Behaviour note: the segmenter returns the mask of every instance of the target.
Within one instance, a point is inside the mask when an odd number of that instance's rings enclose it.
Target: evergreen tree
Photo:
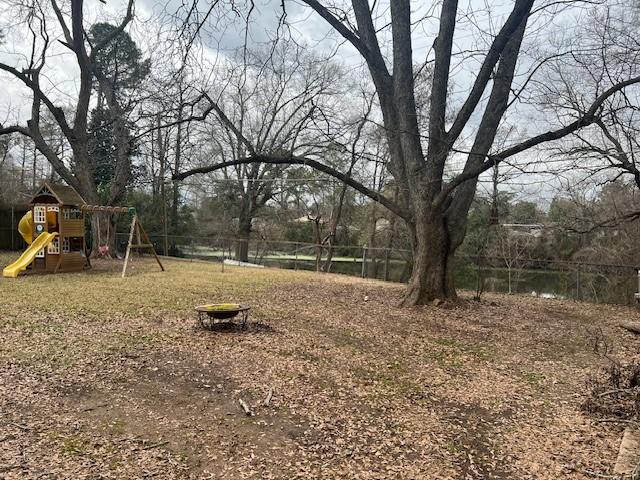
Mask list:
[[[128,114],[134,107],[128,100],[133,89],[149,74],[150,66],[149,60],[142,60],[142,53],[128,33],[123,31],[116,34],[117,27],[107,23],[97,23],[90,29],[89,38],[92,43],[98,43],[115,35],[105,48],[99,51],[95,58],[95,75],[98,80],[93,84],[97,94],[97,106],[91,110],[89,129],[89,148],[94,179],[99,192],[107,189],[114,177],[117,158],[115,123],[117,113],[113,111],[112,105],[125,105],[123,114]],[[126,121],[125,134],[128,138],[132,125]],[[130,155],[135,153],[133,147],[129,151]]]

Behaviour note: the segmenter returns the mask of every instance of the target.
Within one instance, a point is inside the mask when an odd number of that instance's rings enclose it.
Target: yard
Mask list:
[[[0,279],[0,478],[41,479],[67,478],[242,479],[340,478],[349,479],[579,479],[611,474],[624,424],[601,422],[581,411],[587,377],[606,362],[593,346],[605,337],[619,358],[638,350],[640,341],[615,325],[621,320],[640,320],[635,309],[517,296],[489,295],[479,304],[463,292],[460,304],[404,309],[397,307],[403,286],[342,276],[269,269],[239,269],[201,262],[167,261],[167,273],[158,272],[155,264],[136,259],[131,277],[120,279],[117,262],[103,262],[87,273],[22,276],[15,280]],[[194,306],[207,301],[242,302],[252,306],[249,328],[206,331],[196,328]],[[238,400],[250,405],[254,415],[246,416]],[[6,265],[12,256],[0,253],[0,264]]]

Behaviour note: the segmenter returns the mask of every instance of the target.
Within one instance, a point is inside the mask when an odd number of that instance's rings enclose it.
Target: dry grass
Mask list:
[[[614,463],[622,425],[596,422],[580,412],[586,376],[605,361],[593,350],[603,335],[619,357],[638,349],[639,341],[614,326],[618,320],[640,320],[633,309],[494,295],[481,304],[467,301],[450,308],[398,309],[401,286],[335,276],[280,270],[247,270],[202,263],[168,261],[168,271],[161,274],[153,263],[137,261],[133,276],[120,280],[115,263],[101,263],[89,273],[27,276],[14,280],[0,279],[0,478],[213,478],[478,479],[485,478],[524,479],[589,478],[593,473],[608,474]],[[237,302],[252,305],[250,328],[211,332],[196,329],[194,306],[206,302]],[[256,413],[248,418],[237,403],[241,397]],[[262,404],[270,389],[274,395],[268,407]],[[10,259],[0,254],[0,265]]]

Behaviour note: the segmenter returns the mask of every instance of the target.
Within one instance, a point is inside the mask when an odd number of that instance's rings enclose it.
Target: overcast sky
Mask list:
[[[334,33],[320,17],[298,2],[288,0],[286,7],[288,29],[296,40],[321,53],[337,51],[335,58],[351,70],[366,75],[359,54]],[[510,0],[488,2],[481,0],[470,0],[461,3],[454,47],[459,51],[485,48],[502,24],[512,5]],[[219,55],[226,56],[244,44],[244,19],[237,17],[222,7],[213,14],[201,33],[203,57],[213,63]],[[170,26],[158,20],[176,12],[184,14],[182,1],[158,2],[151,0],[138,0],[136,4],[136,18],[129,30],[142,49],[153,60],[164,53],[150,48],[158,35],[165,33]],[[57,42],[53,42],[44,77],[44,89],[60,103],[70,103],[77,91],[78,69],[70,52]],[[523,47],[525,51],[533,51],[532,46],[543,44],[576,28],[583,13],[580,9],[553,15],[540,13],[529,22],[530,33]],[[0,14],[0,26],[7,32],[6,43],[0,49],[0,61],[20,67],[24,65],[30,46],[30,40],[24,37],[24,28],[15,28],[18,14],[14,9],[4,8]],[[282,13],[281,0],[263,0],[256,3],[250,18],[249,38],[252,44],[260,44],[272,39]],[[414,59],[417,65],[428,57],[437,29],[437,9],[429,2],[414,2],[413,20],[428,15],[432,16],[415,26],[413,37]],[[29,95],[26,89],[5,75],[0,90],[0,119],[5,123],[24,121],[29,113]],[[452,61],[452,93],[458,104],[462,102],[474,77],[482,57],[467,56],[464,62]],[[125,10],[126,4],[123,0],[108,0],[105,5],[97,0],[87,0],[85,4],[87,29],[95,21],[109,21],[116,23]],[[533,134],[547,127],[545,118],[530,109],[517,105],[509,120],[521,134]],[[528,183],[524,196],[539,198],[551,196],[554,188],[548,178],[537,176],[516,183]],[[528,55],[522,55],[519,70],[523,77],[533,64]],[[380,25],[386,21],[387,2],[378,2],[377,12],[381,15]],[[384,50],[388,44],[383,33],[381,39]],[[209,2],[201,2],[200,10],[207,8]],[[454,159],[452,163],[456,168],[462,159]],[[476,122],[480,113],[480,109],[470,123]],[[0,6],[7,6],[6,0],[0,0]],[[52,36],[60,35],[60,31],[53,31]],[[55,25],[55,21],[49,21],[50,28]],[[513,189],[522,188],[514,182]]]

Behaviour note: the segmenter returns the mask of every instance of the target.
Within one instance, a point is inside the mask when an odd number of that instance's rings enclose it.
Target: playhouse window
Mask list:
[[[36,255],[36,258],[45,258],[45,251],[43,247]]]
[[[71,238],[70,239],[70,251],[74,252],[79,251],[83,251],[83,246],[84,248],[82,237],[73,237]]]
[[[70,251],[70,240],[68,237],[64,237],[63,240],[62,247],[63,253],[69,253]]]
[[[59,206],[47,206],[47,211],[59,212]]]
[[[70,209],[66,208],[68,209],[64,209],[63,216],[64,219],[69,220],[81,219],[82,217],[82,211],[78,209]]]
[[[45,223],[46,221],[46,207],[42,206],[35,206],[33,212],[34,223]]]
[[[60,247],[59,238],[55,238],[48,246],[48,253],[51,254],[59,254],[60,252]]]

